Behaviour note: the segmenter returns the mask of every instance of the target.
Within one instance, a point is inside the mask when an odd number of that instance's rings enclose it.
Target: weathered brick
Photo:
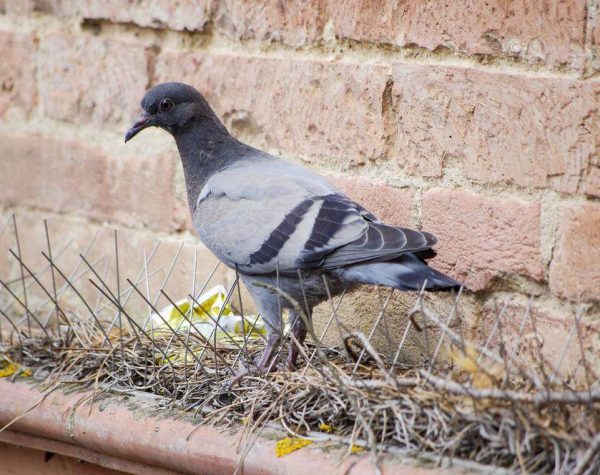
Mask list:
[[[0,31],[0,49],[3,53],[0,63],[0,118],[11,110],[19,110],[28,114],[36,103],[35,68],[35,40],[29,35]]]
[[[555,66],[566,66],[579,70],[583,69],[585,62],[586,0],[552,0],[550,4],[531,0],[519,3],[496,0],[479,0],[467,2],[440,2],[431,0],[418,2],[403,0],[378,0],[366,2],[351,0],[314,0],[286,3],[263,0],[256,2],[240,2],[228,0],[219,4],[216,16],[218,25],[238,38],[281,41],[294,47],[321,41],[331,34],[347,40],[421,47],[431,50],[448,49],[468,54],[517,57],[532,62],[541,62]]]
[[[429,176],[441,176],[445,159],[452,158],[461,163],[465,176],[478,181],[511,183],[527,187],[552,188],[562,192],[600,194],[600,170],[597,158],[600,150],[600,84],[561,78],[538,78],[534,80],[529,76],[487,72],[470,68],[399,64],[395,68],[393,92],[393,105],[398,121],[396,152],[408,173]]]
[[[453,2],[394,0],[380,0],[365,2],[347,1],[328,1],[328,12],[332,19],[336,36],[354,40],[387,43],[403,46],[414,45],[432,50],[446,48],[470,54],[503,55],[520,57],[532,61],[542,61],[554,65],[565,65],[582,70],[585,61],[584,50],[586,25],[586,0],[553,0],[549,2],[530,0],[519,2],[507,2],[499,0],[482,0]]]
[[[206,95],[208,101],[233,132],[242,138],[251,138],[258,145],[309,157],[333,157],[346,164],[359,163],[380,157],[384,151],[384,135],[382,113],[382,98],[386,83],[384,66],[349,63],[330,63],[326,61],[274,59],[228,55],[210,55],[200,52],[184,53],[166,52],[157,59],[156,72],[158,81],[175,80],[191,83]]]
[[[0,13],[10,15],[24,15],[29,14],[35,10],[36,4],[36,0],[0,0]]]
[[[106,20],[117,23],[133,23],[143,27],[162,28],[177,30],[185,30],[202,31],[209,22],[213,1],[211,0],[87,0],[74,2],[70,0],[45,0],[38,5],[37,9],[44,12],[59,15],[77,16],[86,19],[95,19]]]
[[[524,274],[540,280],[543,276],[542,258],[540,248],[540,208],[538,204],[526,203],[510,199],[491,198],[464,191],[433,189],[424,194],[422,204],[422,228],[436,235],[439,241],[436,248],[438,255],[432,262],[433,266],[450,273],[454,277],[461,279],[471,290],[479,290],[485,287],[493,277],[503,273],[513,273]]]
[[[182,228],[188,218],[178,206],[173,190],[175,158],[169,154],[142,156],[110,156],[85,143],[74,140],[63,141],[35,134],[0,134],[0,201],[28,205],[58,212],[73,211],[92,218],[111,220],[134,226],[144,226],[164,231]]]
[[[419,365],[430,361],[436,349],[437,343],[441,336],[440,331],[430,324],[425,316],[416,316],[417,323],[423,326],[422,331],[417,331],[411,323],[411,311],[418,302],[419,296],[414,292],[394,292],[390,295],[392,289],[381,287],[363,285],[346,294],[342,300],[335,299],[336,317],[348,330],[361,332],[366,335],[372,334],[370,341],[376,350],[393,359],[397,356],[402,364]],[[313,319],[316,335],[324,335],[324,345],[342,346],[345,334],[335,323],[327,326],[332,316],[331,302],[325,302],[314,308]],[[444,292],[426,292],[422,297],[422,302],[428,314],[436,315],[445,321],[453,312],[454,296]],[[481,306],[473,294],[463,292],[460,302],[460,312],[463,323],[463,336],[471,340],[471,331],[469,322],[481,317]],[[388,302],[384,314],[378,324],[374,326],[375,319],[371,316],[378,316],[384,302]],[[404,341],[400,354],[396,355],[398,348],[400,341]],[[444,350],[438,354],[438,361],[444,360]]]
[[[326,18],[321,0],[311,0],[299,2],[277,2],[269,0],[247,1],[226,0],[219,2],[215,16],[218,27],[238,39],[253,39],[265,41],[277,41],[297,47],[321,41]]]
[[[42,39],[40,46],[39,77],[40,98],[43,112],[53,118],[72,122],[91,121],[94,126],[123,132],[139,109],[139,103],[148,85],[148,62],[146,52],[143,46],[118,41],[85,36],[72,36],[64,34],[53,34]]]
[[[558,237],[550,267],[550,289],[557,295],[571,299],[586,301],[591,300],[600,302],[600,203],[575,203],[562,205],[559,209]]]
[[[412,209],[414,197],[414,191],[405,187],[401,189],[382,184],[375,185],[369,180],[359,178],[327,177],[332,184],[345,193],[352,199],[366,208],[388,224],[407,227],[413,225]]]
[[[479,332],[482,344],[491,337],[490,348],[495,351],[502,340],[510,355],[518,342],[518,350],[516,354],[516,361],[531,368],[532,362],[540,360],[538,351],[549,365],[548,371],[553,372],[556,368],[561,376],[572,374],[578,379],[584,380],[583,368],[579,363],[582,356],[577,334],[568,335],[577,330],[573,327],[576,310],[563,306],[534,301],[530,304],[525,297],[500,295],[489,299],[483,307]],[[598,351],[598,324],[584,318],[580,325],[584,353],[594,368],[598,366],[600,353]],[[497,319],[502,316],[501,325],[497,325]],[[492,336],[493,327],[496,326],[496,331]]]

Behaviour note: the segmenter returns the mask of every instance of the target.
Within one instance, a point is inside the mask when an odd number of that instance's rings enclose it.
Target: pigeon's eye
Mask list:
[[[159,108],[161,112],[165,112],[171,109],[173,105],[172,101],[171,100],[167,98],[160,101]]]

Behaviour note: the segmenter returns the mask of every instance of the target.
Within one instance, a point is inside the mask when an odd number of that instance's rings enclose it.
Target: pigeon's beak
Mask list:
[[[147,127],[151,125],[152,116],[145,111],[142,111],[131,128],[127,132],[125,136],[125,143],[131,139],[141,131]]]

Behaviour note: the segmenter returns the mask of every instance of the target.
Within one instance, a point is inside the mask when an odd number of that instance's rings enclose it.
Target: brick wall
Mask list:
[[[435,266],[468,284],[476,293],[467,297],[480,331],[491,309],[510,301],[510,312],[523,311],[531,294],[536,297],[535,308],[560,342],[556,328],[566,327],[577,310],[591,324],[600,324],[600,13],[599,0],[496,1],[309,0],[305,1],[161,0],[0,0],[0,198],[3,212],[50,217],[67,229],[71,222],[92,227],[108,221],[137,234],[193,239],[182,189],[182,175],[172,140],[160,131],[147,132],[125,148],[121,137],[138,110],[138,102],[149,86],[169,79],[190,82],[201,90],[233,133],[242,139],[328,175],[342,189],[391,223],[422,227],[441,238]]]

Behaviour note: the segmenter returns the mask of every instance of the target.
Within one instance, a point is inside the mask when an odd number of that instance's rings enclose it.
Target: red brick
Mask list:
[[[297,47],[320,41],[322,37],[326,17],[322,0],[311,0],[299,2],[278,2],[270,0],[244,1],[227,0],[219,2],[216,14],[217,26],[237,39],[253,39],[265,41],[277,41]]]
[[[532,362],[540,360],[537,347],[539,342],[541,355],[549,365],[550,373],[555,370],[564,351],[558,375],[564,376],[576,372],[575,377],[583,381],[583,369],[579,364],[582,355],[576,332],[572,336],[570,342],[567,341],[574,324],[575,309],[557,305],[534,301],[530,305],[525,297],[504,295],[489,299],[483,307],[480,331],[482,343],[487,341],[496,323],[498,316],[502,314],[501,327],[497,327],[495,334],[491,341],[490,349],[497,351],[501,338],[510,354],[520,338],[519,350],[515,360],[533,369]],[[584,317],[581,327],[584,353],[594,368],[600,363],[598,357],[600,348],[598,340],[594,341],[600,327]],[[535,330],[531,321],[535,321]]]
[[[139,103],[149,83],[147,54],[143,46],[95,37],[55,34],[43,38],[40,45],[39,78],[40,95],[43,112],[50,117],[76,123],[89,120],[97,127],[124,132],[139,110]]]
[[[0,118],[13,109],[29,113],[35,105],[36,99],[35,70],[35,43],[32,36],[0,31],[0,50],[3,54],[0,64]]]
[[[250,137],[262,145],[293,154],[314,157],[333,157],[344,163],[360,163],[380,157],[384,151],[384,135],[382,113],[382,98],[386,83],[385,68],[381,66],[350,63],[330,63],[325,61],[272,59],[226,55],[208,55],[202,52],[184,53],[166,52],[157,60],[156,71],[158,81],[175,80],[191,83],[206,95],[208,101],[233,132],[242,138]]]
[[[57,15],[63,15],[76,16],[87,19],[96,19],[107,20],[112,22],[133,23],[143,27],[165,28],[177,30],[191,30],[202,31],[209,22],[213,0],[86,0],[74,2],[70,0],[46,0],[38,6],[38,10]]]
[[[562,192],[600,194],[600,169],[597,157],[600,153],[600,84],[561,78],[532,78],[528,76],[494,73],[468,68],[400,64],[395,67],[393,94],[393,106],[398,119],[396,152],[408,173],[427,176],[441,176],[445,159],[454,158],[460,163],[466,176],[477,181],[511,183],[526,187],[552,188]]]
[[[414,194],[413,190],[406,188],[401,189],[382,184],[373,184],[368,180],[360,178],[328,177],[328,180],[335,186],[346,194],[353,200],[360,204],[373,213],[388,224],[392,225],[408,227],[414,224],[412,213]]]
[[[433,233],[439,240],[437,247],[438,255],[432,262],[434,266],[461,280],[472,290],[478,290],[484,288],[494,276],[504,273],[524,274],[540,280],[543,276],[542,258],[540,248],[540,208],[538,204],[525,203],[510,199],[491,198],[464,191],[433,189],[424,194],[422,204],[422,229]]]
[[[579,300],[586,301],[591,300],[600,302],[600,203],[576,203],[562,205],[559,209],[558,237],[550,267],[550,289],[557,295],[578,301]]]
[[[413,45],[431,50],[447,48],[469,54],[502,55],[515,56],[534,61],[540,60],[553,65],[566,65],[578,69],[583,69],[586,20],[586,0],[554,0],[547,2],[528,0],[521,2],[509,2],[498,0],[486,0],[443,2],[436,1],[380,0],[361,2],[348,0],[328,2],[336,36],[361,41],[369,41],[405,46]]]
[[[112,220],[133,226],[146,226],[154,229],[167,231],[183,227],[188,218],[177,205],[173,190],[175,158],[171,155],[149,155],[142,157],[110,156],[83,142],[72,140],[62,141],[34,134],[22,135],[0,134],[0,154],[3,158],[0,162],[0,201],[22,204],[59,212],[73,211],[92,218]]]

